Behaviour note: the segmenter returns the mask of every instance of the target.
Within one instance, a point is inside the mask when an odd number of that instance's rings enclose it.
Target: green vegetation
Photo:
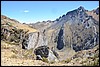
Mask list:
[[[90,62],[82,66],[99,66],[99,56],[95,54],[94,57],[90,58],[93,59],[93,62]]]
[[[82,64],[87,62],[88,60],[88,58],[85,59],[87,60],[82,60],[81,63]]]
[[[47,58],[43,57],[42,60],[44,62],[48,63],[49,62]]]
[[[9,58],[17,58],[17,56],[15,55],[13,55]]]
[[[7,44],[14,45],[19,45],[19,43],[17,43],[5,41]]]
[[[60,61],[64,63],[68,63],[72,60],[69,58],[68,58],[65,60]]]
[[[24,58],[33,58],[34,57],[33,50],[34,49],[29,49],[31,50],[25,50],[23,53]]]
[[[11,50],[13,53],[17,54],[19,52],[15,49]]]
[[[52,64],[56,62],[53,61],[49,63],[51,63]]]
[[[65,63],[69,63],[71,60],[72,59],[68,58],[65,60]]]
[[[8,22],[5,24],[11,26],[13,25],[9,22]]]
[[[81,66],[99,66],[99,60],[95,60],[97,61],[87,63],[87,64]]]
[[[9,47],[3,46],[0,47],[3,49],[9,49]]]

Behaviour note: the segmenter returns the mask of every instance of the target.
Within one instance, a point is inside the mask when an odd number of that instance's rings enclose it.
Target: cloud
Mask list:
[[[30,11],[28,10],[24,10],[25,13],[28,13]]]

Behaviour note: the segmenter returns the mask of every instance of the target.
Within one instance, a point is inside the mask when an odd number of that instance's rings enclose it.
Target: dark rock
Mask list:
[[[63,29],[61,28],[58,35],[57,47],[60,51],[64,46],[63,39]]]
[[[40,55],[43,59],[43,57],[46,58],[48,57],[49,51],[48,49],[50,48],[46,46],[39,46],[41,47],[37,47],[34,51],[34,52],[36,55],[38,60],[39,58],[37,55]]]
[[[98,15],[99,15],[99,6],[94,12]]]

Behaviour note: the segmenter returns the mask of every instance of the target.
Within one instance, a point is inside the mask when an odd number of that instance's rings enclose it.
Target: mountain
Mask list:
[[[35,26],[37,29],[41,29],[43,30],[37,33],[33,33],[29,34],[30,38],[25,40],[28,40],[28,46],[26,47],[27,49],[32,48],[34,48],[40,46],[46,45],[50,47],[51,48],[49,49],[54,48],[55,51],[59,53],[59,56],[61,53],[61,58],[64,59],[70,56],[70,54],[64,52],[71,52],[69,51],[73,52],[73,54],[78,51],[91,49],[95,46],[99,44],[99,23],[98,25],[99,21],[93,17],[95,16],[91,14],[87,13],[90,12],[83,7],[81,5],[79,8],[69,12],[65,15],[64,15],[58,19],[54,20],[53,22],[51,21],[45,22],[47,21],[39,22],[41,23],[32,24],[34,29]],[[92,12],[94,11],[97,16],[96,15],[97,19],[99,16],[98,12],[99,8],[96,8],[98,9],[92,11]],[[33,45],[34,40],[32,39],[36,38],[34,39],[37,40]],[[34,46],[35,45],[37,46]],[[62,57],[63,55],[63,58]]]
[[[80,55],[81,53],[80,54],[81,50],[84,54],[85,50],[86,50],[88,54],[88,51],[93,49],[99,45],[99,6],[98,8],[91,11],[86,10],[84,7],[80,6],[80,7],[74,10],[70,11],[69,12],[53,21],[48,20],[48,21],[39,22],[32,24],[22,24],[19,22],[13,19],[11,19],[3,15],[1,17],[1,40],[7,41],[9,42],[13,42],[21,44],[21,47],[24,49],[28,50],[32,49],[36,55],[38,59],[43,59],[43,57],[47,58],[49,61],[50,62],[55,62],[62,61],[66,59],[71,58],[73,61],[74,56]],[[87,54],[83,55],[86,56],[87,56]],[[98,52],[98,47],[97,50]],[[75,58],[77,58],[76,56]]]

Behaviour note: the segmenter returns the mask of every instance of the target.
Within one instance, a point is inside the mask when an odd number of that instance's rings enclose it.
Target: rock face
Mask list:
[[[28,49],[35,48],[35,47],[37,44],[38,39],[39,37],[39,33],[37,32],[33,33],[35,32],[31,33],[29,33],[25,38],[25,40],[24,38],[22,44],[24,48]]]
[[[29,34],[25,36],[25,38],[22,43],[22,46],[23,44],[24,48],[29,49],[34,48],[35,49],[37,47],[42,46],[46,46],[47,44],[47,40],[48,40],[45,35],[44,33],[40,32],[31,32],[33,33],[29,33]]]
[[[55,54],[50,50],[49,49],[48,60],[50,62],[59,62],[59,60]]]

